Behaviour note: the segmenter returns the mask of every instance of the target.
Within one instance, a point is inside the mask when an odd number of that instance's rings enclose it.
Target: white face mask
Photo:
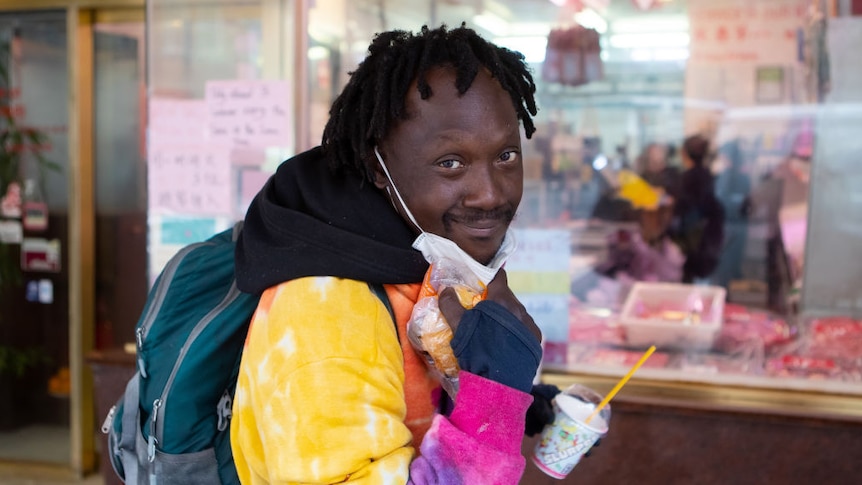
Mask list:
[[[405,203],[392,178],[376,146],[374,152],[390,184],[401,207],[414,226],[419,229],[420,234],[411,246],[420,251],[428,262],[432,264],[442,259],[447,259],[459,262],[468,268],[486,285],[492,280],[498,271],[517,247],[516,241],[512,228],[508,229],[500,248],[495,256],[488,265],[483,265],[469,255],[454,242],[441,236],[424,231],[419,224]]]

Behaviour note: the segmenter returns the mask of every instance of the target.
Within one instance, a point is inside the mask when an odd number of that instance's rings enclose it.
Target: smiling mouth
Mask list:
[[[513,212],[508,210],[503,209],[492,211],[478,211],[474,213],[461,214],[457,217],[448,217],[444,219],[444,225],[457,224],[462,231],[471,238],[484,240],[491,239],[504,233],[513,218]]]
[[[497,219],[492,220],[464,221],[459,224],[466,234],[476,239],[488,239],[498,235],[506,230],[505,220]]]

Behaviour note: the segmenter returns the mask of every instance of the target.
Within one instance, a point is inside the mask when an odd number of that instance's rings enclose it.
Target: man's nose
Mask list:
[[[506,203],[505,192],[506,180],[503,174],[493,168],[492,164],[474,164],[471,168],[468,180],[467,191],[464,200],[464,206],[485,210],[492,210],[500,207]]]

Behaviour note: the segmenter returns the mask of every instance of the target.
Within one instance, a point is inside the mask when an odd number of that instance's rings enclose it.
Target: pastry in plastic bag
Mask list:
[[[407,326],[408,338],[415,349],[424,356],[432,372],[437,375],[444,390],[453,398],[457,394],[459,365],[451,347],[453,331],[438,307],[438,295],[446,288],[454,288],[461,304],[467,309],[471,309],[487,296],[486,291],[487,286],[516,246],[514,238],[509,232],[494,259],[487,266],[478,263],[452,241],[430,233],[423,232],[412,245],[421,252],[430,265],[425,276],[420,293]]]
[[[483,299],[485,294],[483,283],[474,277],[465,276],[453,261],[442,260],[430,267],[426,274],[420,294],[407,327],[408,337],[414,347],[424,356],[431,367],[438,375],[445,390],[453,397],[457,391],[457,383],[459,367],[451,345],[453,331],[440,311],[437,298],[440,291],[448,287],[454,288],[460,302],[465,308],[470,309]]]

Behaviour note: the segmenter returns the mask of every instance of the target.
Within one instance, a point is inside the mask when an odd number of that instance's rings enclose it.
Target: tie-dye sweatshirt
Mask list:
[[[397,331],[385,306],[363,282],[332,277],[305,277],[283,283],[264,291],[246,343],[234,404],[231,437],[237,471],[243,484],[320,484],[343,483],[370,484],[517,484],[526,464],[520,452],[525,413],[533,398],[528,394],[462,371],[457,402],[449,417],[435,413],[434,393],[437,388],[423,364],[406,339],[405,326],[419,290],[419,284],[385,286],[399,327]]]

